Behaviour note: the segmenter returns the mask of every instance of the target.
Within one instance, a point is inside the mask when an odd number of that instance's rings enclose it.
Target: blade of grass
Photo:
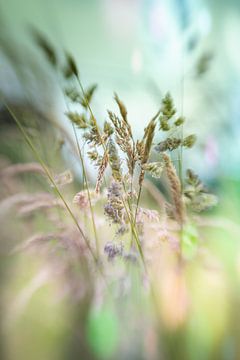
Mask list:
[[[89,243],[89,241],[80,226],[75,216],[67,203],[55,182],[49,170],[42,159],[26,131],[19,120],[15,114],[8,105],[4,99],[2,99],[4,105],[14,120],[15,122],[22,134],[24,139],[32,151],[34,155],[41,165],[48,178],[52,184],[57,194],[63,202],[67,210],[80,233],[84,240],[87,247],[94,259],[97,264],[97,258]]]
[[[99,240],[98,238],[96,226],[94,213],[92,204],[91,197],[88,184],[88,180],[83,158],[79,142],[77,136],[76,129],[74,124],[72,124],[74,135],[76,141],[78,152],[82,167],[83,175],[83,179],[85,183],[86,187],[89,204],[90,208],[92,221],[95,238],[96,247],[97,255],[99,255]]]

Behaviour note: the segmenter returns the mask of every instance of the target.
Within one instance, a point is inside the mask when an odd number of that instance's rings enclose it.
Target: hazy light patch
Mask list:
[[[239,47],[240,29],[239,16],[232,13],[225,19],[224,34],[224,44],[226,48],[225,51],[232,65],[234,65],[238,71],[240,71],[239,52]]]
[[[211,30],[212,24],[212,20],[209,11],[206,9],[202,9],[199,14],[197,22],[198,28],[199,33],[203,36],[205,36],[209,34]]]
[[[107,27],[114,37],[115,36],[121,38],[128,39],[133,36],[135,32],[138,19],[138,7],[137,9],[138,1],[122,0],[114,0],[116,1],[108,0],[104,0],[102,3],[102,9],[106,23]]]
[[[133,71],[133,73],[137,74],[141,72],[143,66],[143,62],[142,53],[139,49],[135,48],[133,51],[131,59],[131,67]]]

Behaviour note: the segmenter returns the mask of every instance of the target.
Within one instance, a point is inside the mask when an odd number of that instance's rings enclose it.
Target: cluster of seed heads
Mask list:
[[[107,202],[104,207],[104,213],[111,222],[117,225],[117,234],[125,234],[130,224],[134,228],[138,211],[140,196],[146,172],[156,178],[160,178],[163,173],[167,175],[174,211],[175,220],[179,223],[185,222],[187,215],[187,209],[194,211],[201,211],[216,203],[216,198],[208,193],[196,175],[188,170],[185,183],[175,168],[170,153],[178,150],[181,155],[183,148],[192,148],[196,141],[196,136],[193,134],[183,137],[183,126],[186,118],[178,115],[171,95],[167,93],[163,98],[158,112],[149,122],[141,139],[134,139],[132,129],[128,117],[127,109],[116,93],[114,97],[120,115],[108,110],[109,121],[105,121],[102,128],[96,119],[91,108],[91,104],[96,88],[96,84],[84,89],[81,84],[79,72],[75,62],[71,55],[66,54],[63,67],[55,51],[44,38],[35,33],[35,38],[51,65],[61,73],[67,82],[64,92],[69,101],[78,106],[78,110],[68,111],[66,115],[73,125],[82,131],[82,137],[88,148],[87,155],[97,168],[97,176],[95,189],[96,193],[100,193],[107,166],[111,169],[111,182],[107,190]],[[107,243],[105,251],[110,259],[122,253],[122,247]],[[87,203],[86,194],[79,193],[75,200],[82,202],[84,207]],[[153,139],[160,135],[163,139],[156,145]],[[74,84],[73,79],[77,80],[78,88]],[[136,203],[133,193],[138,194]],[[127,167],[127,175],[125,170],[124,162]],[[156,156],[153,162],[152,156]]]

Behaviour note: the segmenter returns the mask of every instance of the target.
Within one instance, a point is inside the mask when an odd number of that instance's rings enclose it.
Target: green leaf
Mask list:
[[[63,71],[64,71],[64,76],[67,78],[71,78],[74,74],[77,77],[79,77],[79,75],[76,63],[73,57],[68,53],[66,53],[66,65]]]
[[[112,357],[117,348],[119,336],[118,331],[118,323],[117,318],[115,314],[112,310],[108,308],[98,310],[94,310],[90,313],[87,326],[87,335],[88,341],[92,349],[100,358],[105,359],[109,357],[113,358]]]
[[[198,247],[199,238],[197,230],[195,226],[191,224],[187,224],[183,229],[182,234],[182,239],[181,248],[183,257],[189,260],[193,258],[196,255]]]

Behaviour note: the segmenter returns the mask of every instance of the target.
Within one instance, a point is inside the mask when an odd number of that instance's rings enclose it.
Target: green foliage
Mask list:
[[[168,138],[165,140],[160,142],[155,148],[156,151],[160,152],[171,151],[175,150],[180,146],[182,142],[181,139],[173,137],[172,138]]]
[[[174,107],[173,100],[170,94],[171,93],[167,93],[163,99],[162,101],[161,114],[159,117],[160,125],[160,130],[167,131],[171,130],[170,129],[169,120],[175,115],[176,111],[176,110]]]
[[[217,204],[217,200],[216,196],[213,195],[208,193],[208,191],[200,180],[199,178],[192,170],[188,169],[186,175],[186,184],[184,189],[184,193],[185,201],[187,205],[190,209],[194,211],[199,212],[203,211]]]
[[[50,64],[54,67],[56,67],[58,63],[58,61],[55,49],[54,48],[46,38],[46,37],[41,34],[40,32],[33,28],[31,28],[31,32],[36,44],[41,50]]]
[[[181,236],[181,251],[184,258],[188,260],[192,260],[195,256],[197,253],[197,251],[199,243],[199,237],[197,229],[194,225],[195,224],[188,224],[183,227],[183,228]]]
[[[97,89],[97,85],[95,84],[94,84],[90,86],[84,91],[84,95],[80,98],[80,102],[82,106],[86,109],[88,109],[89,105],[91,102],[91,101],[96,89]]]
[[[183,139],[182,144],[184,147],[191,148],[193,147],[196,141],[197,140],[196,135],[192,134],[193,135],[190,135]]]
[[[144,165],[143,166],[144,171],[146,171],[150,173],[152,177],[156,178],[160,178],[162,174],[164,167],[164,166],[163,162],[151,162]]]
[[[85,129],[89,127],[89,125],[87,121],[86,115],[84,114],[80,114],[76,112],[67,112],[66,114],[70,121],[77,126],[77,127],[81,129]]]
[[[65,54],[66,62],[66,63],[63,71],[64,75],[67,79],[72,77],[74,76],[79,77],[79,73],[77,67],[77,66],[73,57],[68,53]]]
[[[119,336],[118,331],[118,322],[115,314],[110,307],[104,307],[103,309],[97,310],[91,312],[88,320],[87,329],[87,335],[88,341],[94,353],[104,360],[112,356],[116,350],[118,343]]]

